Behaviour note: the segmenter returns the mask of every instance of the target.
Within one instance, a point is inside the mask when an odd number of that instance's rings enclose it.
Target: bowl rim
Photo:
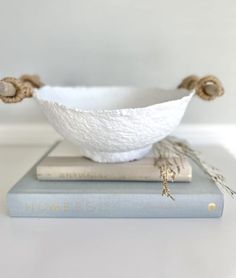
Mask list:
[[[195,89],[189,90],[183,88],[179,89],[178,88],[174,89],[165,89],[157,87],[147,87],[125,86],[73,86],[75,87],[69,86],[48,86],[48,85],[42,87],[38,89],[34,89],[33,93],[33,97],[36,101],[38,103],[45,103],[49,105],[56,105],[64,109],[76,112],[85,113],[89,113],[93,114],[96,113],[100,114],[101,113],[122,114],[126,114],[126,112],[130,112],[132,111],[152,109],[171,103],[175,102],[179,102],[186,98],[190,101],[192,97],[195,93]],[[68,89],[87,88],[91,89],[96,88],[115,88],[124,89],[151,90],[156,89],[154,90],[171,91],[176,91],[178,90],[186,93],[187,94],[175,99],[149,105],[143,107],[127,108],[104,109],[83,109],[76,107],[70,107],[57,101],[45,99],[40,97],[40,91],[45,88],[62,89]]]

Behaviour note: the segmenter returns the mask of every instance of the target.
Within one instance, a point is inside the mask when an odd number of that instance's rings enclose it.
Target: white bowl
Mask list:
[[[129,87],[52,87],[46,86],[34,91],[34,97],[42,109],[51,125],[66,139],[80,146],[82,153],[87,157],[98,162],[124,162],[139,159],[148,153],[154,144],[168,135],[178,126],[183,116],[187,106],[194,93],[184,89],[172,90],[167,90],[147,88],[142,89]]]

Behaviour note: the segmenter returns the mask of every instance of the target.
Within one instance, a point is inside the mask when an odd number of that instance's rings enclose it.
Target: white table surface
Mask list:
[[[225,195],[225,208],[223,217],[219,219],[28,219],[10,218],[7,214],[5,201],[7,192],[14,184],[46,150],[47,146],[0,146],[0,278],[16,277],[20,278],[79,277],[83,278],[92,277],[112,278],[117,277],[151,278],[179,277],[236,278],[236,201]],[[234,165],[229,169],[224,157],[217,155],[211,148],[211,155],[209,159],[224,171],[231,185],[235,180],[233,171]],[[232,159],[231,163],[236,164]]]

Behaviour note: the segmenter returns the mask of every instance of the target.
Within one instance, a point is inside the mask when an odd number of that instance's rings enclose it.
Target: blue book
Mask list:
[[[218,188],[205,174],[194,165],[192,165],[192,182],[188,183],[182,182],[169,184],[170,190],[175,199],[174,201],[162,195],[162,182],[112,181],[38,181],[36,175],[36,170],[37,164],[8,192],[7,199],[7,205],[10,217],[49,217],[68,218],[68,217],[107,218],[209,218],[222,216],[224,200],[222,192]]]

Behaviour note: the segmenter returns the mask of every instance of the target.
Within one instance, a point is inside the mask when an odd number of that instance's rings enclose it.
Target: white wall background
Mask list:
[[[23,73],[38,73],[47,84],[66,85],[116,85],[157,86],[167,88],[174,88],[184,76],[194,73],[200,75],[211,73],[215,74],[223,81],[226,91],[225,96],[213,102],[204,102],[196,97],[189,107],[184,119],[185,123],[207,124],[216,123],[236,123],[236,114],[235,110],[236,98],[236,66],[236,0],[230,0],[171,0],[68,0],[14,0],[0,0],[0,77],[9,76],[18,76]],[[46,121],[33,100],[27,100],[20,104],[14,105],[0,104],[0,124],[24,122],[39,123]]]

